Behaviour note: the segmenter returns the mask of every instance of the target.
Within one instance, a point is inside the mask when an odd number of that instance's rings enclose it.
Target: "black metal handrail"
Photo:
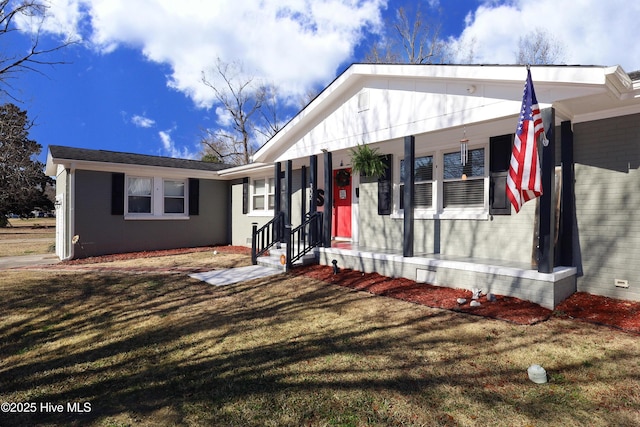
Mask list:
[[[287,263],[287,269],[290,269],[294,262],[300,259],[321,243],[322,233],[322,212],[315,212],[308,215],[307,219],[301,224],[295,228],[291,229],[291,225],[285,226],[286,248],[287,253],[286,257]]]
[[[284,214],[281,212],[273,216],[275,217],[259,229],[257,227],[257,223],[252,223],[252,248],[251,252],[252,262],[253,266],[257,264],[257,257],[265,253],[276,244],[280,242],[284,234]]]

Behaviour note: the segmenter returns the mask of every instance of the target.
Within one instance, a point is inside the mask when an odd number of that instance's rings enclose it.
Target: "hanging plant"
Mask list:
[[[353,170],[367,177],[380,177],[384,175],[387,165],[383,162],[382,158],[378,153],[378,148],[373,149],[364,144],[360,144],[351,149],[351,162]]]

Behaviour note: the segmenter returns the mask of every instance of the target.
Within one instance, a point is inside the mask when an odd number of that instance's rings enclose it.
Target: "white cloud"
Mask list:
[[[634,36],[640,17],[640,2],[624,0],[583,0],[579,2],[551,0],[514,0],[510,1],[487,1],[467,17],[465,30],[456,41],[469,44],[474,39],[475,63],[498,63],[513,64],[515,60],[519,38],[538,28],[544,30],[554,37],[563,47],[565,63],[570,64],[595,65],[620,65],[627,71],[640,70],[640,46]]]
[[[131,121],[135,126],[143,128],[149,128],[154,126],[156,122],[152,119],[148,118],[144,116],[136,115],[134,115],[131,119]]]
[[[232,125],[233,123],[233,117],[230,112],[226,109],[220,106],[218,107],[217,107],[215,111],[217,119],[216,122],[219,126],[224,127],[228,127]]]
[[[278,85],[282,97],[296,96],[312,85],[325,84],[332,80],[340,64],[349,59],[366,30],[375,31],[381,26],[380,9],[388,0],[264,0],[260,2],[229,0],[204,1],[200,0],[138,0],[134,2],[126,0],[51,0],[52,6],[50,11],[57,23],[62,21],[66,32],[82,33],[86,41],[100,51],[107,53],[122,45],[140,49],[149,60],[171,66],[171,73],[168,77],[168,85],[188,95],[200,107],[211,107],[214,101],[211,89],[201,84],[201,72],[212,68],[217,58],[227,62],[241,60],[246,70],[255,76]],[[54,33],[56,27],[52,25],[46,28]]]
[[[182,149],[178,148],[172,138],[171,134],[174,129],[169,129],[157,132],[162,143],[162,147],[159,151],[159,155],[177,158],[190,159],[194,159],[198,158],[198,152],[189,150],[189,147],[182,147]]]
[[[60,35],[66,39],[76,41],[81,39],[78,29],[84,14],[81,6],[79,0],[56,0],[48,2],[39,2],[46,6],[42,13],[24,14],[20,14],[16,15],[15,20],[19,28],[33,32],[42,31]]]

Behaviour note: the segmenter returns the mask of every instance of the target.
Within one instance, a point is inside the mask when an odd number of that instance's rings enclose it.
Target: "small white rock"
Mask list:
[[[477,288],[472,288],[472,299],[475,300],[480,298],[482,292],[481,289]]]
[[[539,365],[531,365],[528,369],[528,373],[529,379],[533,382],[538,384],[542,384],[547,382],[547,374],[545,369]]]
[[[458,298],[457,301],[457,303],[461,305],[466,303],[467,300],[464,298]]]
[[[481,306],[481,303],[478,301],[477,300],[473,300],[472,302],[471,300],[470,306],[473,307],[477,307]]]
[[[490,302],[495,302],[496,300],[496,296],[492,293],[488,293],[487,296],[487,300]]]
[[[213,252],[214,255],[217,255],[218,253],[217,249],[216,251],[215,249]]]

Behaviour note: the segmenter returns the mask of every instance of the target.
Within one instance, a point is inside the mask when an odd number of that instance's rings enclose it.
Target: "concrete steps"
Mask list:
[[[286,271],[286,265],[283,265],[281,261],[281,257],[286,255],[286,245],[282,244],[279,249],[274,247],[269,250],[269,256],[261,256],[257,258],[258,265],[281,269],[282,271]],[[313,250],[294,263],[293,267],[312,264],[317,264],[319,253],[316,247]]]

